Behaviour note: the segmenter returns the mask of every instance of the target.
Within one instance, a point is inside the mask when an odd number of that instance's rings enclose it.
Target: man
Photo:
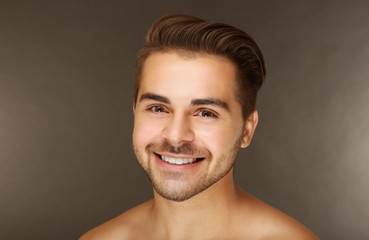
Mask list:
[[[258,114],[255,109],[256,95],[263,82],[265,74],[265,66],[262,53],[252,38],[242,31],[226,24],[205,21],[194,17],[182,15],[169,15],[161,18],[155,22],[148,32],[145,45],[139,53],[135,71],[134,116],[133,145],[138,161],[152,182],[154,191],[154,198],[101,225],[82,236],[80,240],[157,239],[189,240],[198,239],[284,239],[318,239],[310,231],[288,216],[244,192],[233,181],[233,167],[240,147],[245,148],[249,145],[258,121]]]

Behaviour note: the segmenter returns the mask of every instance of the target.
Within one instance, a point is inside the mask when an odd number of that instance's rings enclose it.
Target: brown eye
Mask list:
[[[153,107],[148,108],[149,111],[157,113],[167,112],[165,108],[161,106],[151,106]]]
[[[201,111],[197,114],[201,117],[208,118],[217,118],[217,114],[216,116],[213,112],[210,111],[205,110]]]

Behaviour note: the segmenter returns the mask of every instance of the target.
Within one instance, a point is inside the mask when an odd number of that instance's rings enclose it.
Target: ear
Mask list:
[[[135,114],[136,104],[134,99],[133,101],[133,106],[132,104],[133,110],[133,114]]]
[[[244,148],[248,147],[250,143],[256,128],[258,121],[258,113],[255,109],[248,117],[245,121],[244,132],[242,142],[240,147],[243,148]]]

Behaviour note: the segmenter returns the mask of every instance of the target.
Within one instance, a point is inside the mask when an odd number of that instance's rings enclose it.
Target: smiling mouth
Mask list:
[[[204,158],[174,158],[161,155],[155,153],[160,159],[170,164],[177,165],[193,164],[194,163],[206,159]]]

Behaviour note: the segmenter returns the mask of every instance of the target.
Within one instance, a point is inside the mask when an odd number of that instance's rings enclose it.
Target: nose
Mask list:
[[[173,114],[168,120],[168,121],[162,132],[162,137],[166,139],[172,146],[177,147],[181,145],[186,142],[191,142],[194,138],[194,134],[192,130],[190,118],[184,114],[182,115],[177,114],[177,115]]]

